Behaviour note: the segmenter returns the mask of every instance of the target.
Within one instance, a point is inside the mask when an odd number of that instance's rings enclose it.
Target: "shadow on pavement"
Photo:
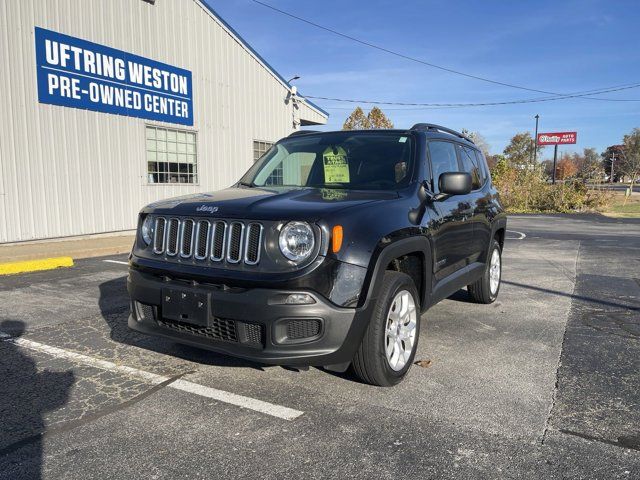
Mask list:
[[[55,372],[46,370],[38,371],[35,360],[24,353],[23,349],[10,340],[3,340],[1,346],[0,379],[1,377],[0,396],[0,464],[4,464],[3,471],[15,472],[15,478],[36,479],[41,478],[42,454],[42,442],[46,432],[44,417],[45,413],[58,409],[67,403],[71,388],[75,381],[75,377],[73,371]],[[18,338],[24,333],[25,325],[22,321],[4,320],[0,325],[0,331],[9,334],[14,338]]]
[[[104,320],[110,328],[110,338],[114,341],[159,353],[172,356],[192,362],[215,366],[251,368],[261,370],[271,366],[259,364],[241,359],[178,343],[163,337],[143,335],[130,329],[127,325],[130,307],[129,302],[129,297],[126,287],[126,277],[106,281],[99,285],[99,307]]]
[[[472,299],[469,294],[466,289],[461,289],[457,291],[449,297],[447,298],[450,300],[456,301],[464,303],[475,303]]]
[[[640,307],[635,307],[627,304],[610,301],[593,297],[573,294],[545,288],[533,286],[511,281],[502,280],[502,283],[517,287],[546,293],[570,298],[574,300],[580,300],[589,303],[632,311],[640,311]]]

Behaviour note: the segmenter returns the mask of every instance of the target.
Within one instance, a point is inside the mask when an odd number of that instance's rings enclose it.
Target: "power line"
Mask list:
[[[471,107],[490,106],[520,104],[545,102],[576,98],[583,98],[587,95],[620,91],[640,87],[640,83],[611,88],[596,90],[580,93],[549,97],[493,102],[469,103],[427,103],[405,102],[396,102],[354,99],[346,99],[318,96],[305,95],[305,98],[317,100],[336,101],[336,102],[366,104],[387,105],[436,108],[452,108]]]
[[[489,83],[516,89],[557,96],[573,95],[571,94],[563,94],[532,88],[491,79],[467,73],[419,59],[360,39],[319,24],[275,7],[259,0],[250,0],[256,3],[281,14],[344,38],[368,47],[414,62],[444,71],[469,78]],[[582,95],[574,98],[580,98],[603,101],[639,101],[635,100],[599,98]]]
[[[517,100],[511,101],[511,103],[530,103],[560,100],[568,98],[584,98],[579,95],[598,94],[634,88],[637,88],[640,84],[625,84],[603,89],[597,89],[578,92],[574,94],[569,94],[559,97],[558,96],[533,99]],[[431,109],[461,108],[468,106],[480,106],[501,105],[505,102],[482,102],[484,103],[432,104],[415,104],[420,106],[411,107],[407,102],[408,108],[386,108],[385,111],[411,111]],[[335,99],[327,97],[319,97],[309,96],[309,98],[327,100],[341,101],[349,103],[365,103],[386,105],[405,104],[401,102],[382,102],[346,99]],[[329,106],[323,106],[323,108],[331,110],[351,110],[351,107]],[[625,100],[628,101],[640,101],[640,100]]]

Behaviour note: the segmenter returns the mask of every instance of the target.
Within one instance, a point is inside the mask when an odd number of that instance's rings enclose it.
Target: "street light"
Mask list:
[[[301,123],[298,116],[297,112],[299,108],[298,104],[297,89],[296,85],[291,86],[291,82],[300,78],[300,76],[296,75],[290,79],[285,83],[289,84],[290,90],[287,95],[287,99],[284,101],[287,103],[292,102],[292,122],[294,130],[298,130]]]

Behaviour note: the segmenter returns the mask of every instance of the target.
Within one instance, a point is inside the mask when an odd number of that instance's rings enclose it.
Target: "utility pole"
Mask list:
[[[536,164],[537,160],[538,136],[538,126],[539,116],[537,113],[534,118],[536,119],[535,133],[534,142],[534,150],[533,154],[534,156],[533,161],[534,165]]]
[[[610,183],[613,183],[614,181],[614,167],[615,155],[615,151],[612,152],[611,164],[610,179]]]

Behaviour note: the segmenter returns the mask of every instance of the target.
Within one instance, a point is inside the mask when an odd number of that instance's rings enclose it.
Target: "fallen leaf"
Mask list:
[[[424,359],[426,360],[419,360],[413,363],[416,365],[424,368],[428,368],[432,365],[432,361],[428,359]]]

